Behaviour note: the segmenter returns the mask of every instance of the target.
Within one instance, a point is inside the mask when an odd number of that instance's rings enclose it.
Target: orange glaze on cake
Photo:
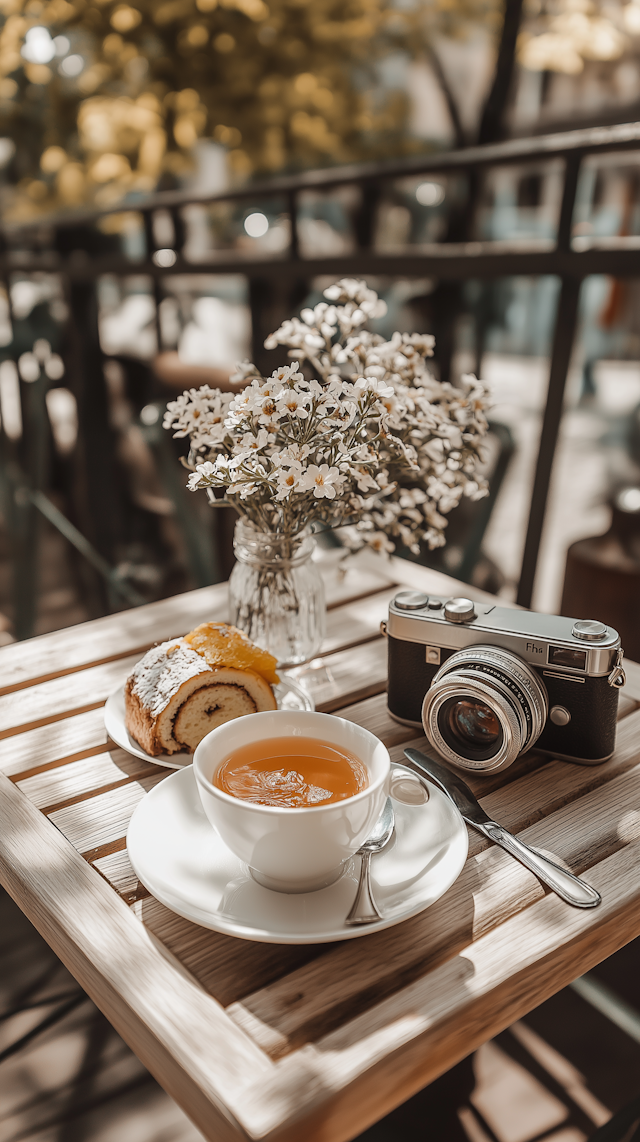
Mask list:
[[[245,634],[233,626],[225,623],[208,622],[201,624],[184,637],[184,641],[194,650],[204,658],[210,668],[227,667],[243,670],[250,670],[261,676],[267,683],[274,684],[280,681],[276,671],[276,657],[252,644]]]

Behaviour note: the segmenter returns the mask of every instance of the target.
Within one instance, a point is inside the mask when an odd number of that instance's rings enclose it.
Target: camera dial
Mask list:
[[[601,640],[607,636],[608,630],[604,623],[594,620],[577,620],[574,624],[572,630],[572,636],[584,641],[596,641]]]
[[[399,610],[406,611],[411,611],[424,609],[429,604],[429,598],[426,594],[416,591],[403,591],[395,596],[394,603]]]
[[[465,623],[470,621],[476,617],[474,605],[472,601],[463,597],[456,597],[448,600],[444,606],[444,617],[449,621],[457,623]]]
[[[532,747],[542,731],[547,718],[548,704],[546,689],[538,676],[519,656],[497,647],[477,645],[469,647],[452,654],[436,674],[423,702],[422,719],[425,733],[431,743],[446,760],[459,767],[487,772],[495,772],[510,766],[522,752]]]

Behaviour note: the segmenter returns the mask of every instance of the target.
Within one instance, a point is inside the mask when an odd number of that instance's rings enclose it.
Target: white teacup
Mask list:
[[[388,790],[390,763],[389,751],[371,732],[353,723],[329,714],[282,710],[248,715],[224,724],[210,732],[195,750],[193,765],[198,789],[205,813],[229,849],[248,865],[255,880],[267,888],[289,893],[307,892],[327,886],[339,877],[344,864],[367,838],[382,809]],[[352,753],[362,761],[368,772],[368,787],[351,797],[330,804],[299,808],[283,808],[252,803],[229,795],[212,783],[220,764],[235,750],[251,743],[281,736],[312,737]]]

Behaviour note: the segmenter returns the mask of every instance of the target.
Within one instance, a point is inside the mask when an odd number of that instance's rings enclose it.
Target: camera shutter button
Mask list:
[[[561,706],[553,706],[550,711],[549,717],[554,724],[560,726],[565,726],[571,721],[571,714],[567,709]]]
[[[447,620],[457,623],[464,623],[476,618],[474,603],[470,600],[463,597],[450,598],[445,604],[444,609],[444,615]]]
[[[607,628],[604,623],[594,620],[579,620],[574,623],[572,630],[572,635],[577,638],[584,641],[597,641],[603,639],[607,633]]]

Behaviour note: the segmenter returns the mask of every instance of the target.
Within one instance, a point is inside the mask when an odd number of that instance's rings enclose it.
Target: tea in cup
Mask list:
[[[193,765],[198,789],[205,813],[231,851],[248,865],[253,878],[264,887],[291,893],[312,891],[329,885],[339,877],[346,862],[369,835],[387,796],[391,760],[385,746],[368,730],[333,715],[300,711],[272,711],[249,715],[218,727],[205,737],[196,750]]]

